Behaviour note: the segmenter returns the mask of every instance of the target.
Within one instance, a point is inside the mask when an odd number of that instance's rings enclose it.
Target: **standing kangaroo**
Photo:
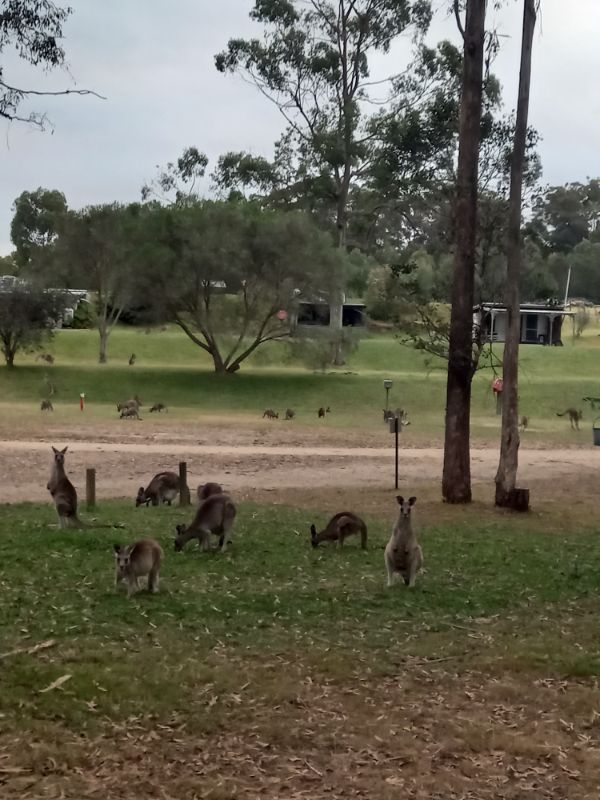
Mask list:
[[[340,512],[331,518],[326,527],[321,532],[317,533],[315,525],[311,525],[311,544],[315,549],[322,541],[337,541],[340,548],[342,547],[345,539],[349,536],[356,534],[360,534],[361,540],[361,548],[366,550],[367,544],[367,527],[363,520],[352,512]]]
[[[198,539],[200,548],[205,551],[210,549],[210,534],[219,535],[219,547],[223,553],[230,539],[231,531],[236,515],[236,508],[230,497],[225,494],[213,494],[200,504],[194,519],[188,527],[181,525],[176,525],[177,535],[175,540],[174,547],[177,552],[181,551],[187,542],[193,538]]]
[[[416,576],[423,564],[422,550],[418,543],[417,538],[412,526],[411,513],[416,501],[416,497],[411,497],[406,502],[402,496],[398,496],[397,501],[400,507],[398,520],[395,524],[389,541],[385,549],[384,555],[388,578],[387,586],[392,586],[399,575],[403,578],[405,585],[411,587],[415,586]]]
[[[153,506],[157,506],[166,503],[170,506],[180,490],[180,476],[173,472],[166,471],[156,474],[151,481],[146,489],[140,487],[136,499],[136,506],[153,504]]]
[[[130,597],[133,591],[140,588],[140,578],[147,577],[147,589],[154,594],[158,591],[159,581],[159,573],[163,558],[163,552],[158,542],[152,539],[141,539],[129,546],[123,547],[117,544],[114,545],[115,555],[115,589],[122,582],[127,583],[127,596]]]
[[[52,447],[54,458],[49,481],[47,487],[54,501],[59,519],[60,528],[70,528],[83,527],[83,523],[79,519],[77,515],[77,493],[75,488],[68,478],[65,471],[65,457],[68,447],[60,451]]]
[[[566,409],[563,413],[557,412],[557,416],[562,417],[568,415],[570,422],[572,430],[579,430],[579,421],[581,421],[583,417],[583,414],[581,410],[577,410],[571,407],[571,408]]]

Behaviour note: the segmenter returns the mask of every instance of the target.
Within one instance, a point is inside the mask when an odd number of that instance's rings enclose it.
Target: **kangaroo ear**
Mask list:
[[[413,496],[409,498],[409,504],[410,506],[414,506],[415,504],[417,499],[416,496]]]
[[[397,496],[396,499],[399,505],[401,505],[404,503],[404,499],[403,496]]]
[[[314,524],[311,524],[310,528],[311,536],[312,538],[316,537],[317,533],[316,528]]]
[[[63,450],[59,451],[63,454],[67,454],[66,453],[68,449],[68,446],[66,446]]]
[[[53,446],[52,447],[52,451],[56,454],[58,454],[59,451]]]

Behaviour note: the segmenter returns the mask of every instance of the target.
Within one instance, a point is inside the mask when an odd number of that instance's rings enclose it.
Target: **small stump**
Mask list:
[[[500,496],[496,495],[496,506],[507,508],[515,511],[522,512],[529,511],[530,492],[529,489],[518,489],[516,488]]]

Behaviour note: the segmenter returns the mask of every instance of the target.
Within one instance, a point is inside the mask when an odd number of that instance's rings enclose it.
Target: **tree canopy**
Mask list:
[[[148,206],[144,209],[138,258],[143,267],[141,297],[152,308],[155,319],[168,319],[177,323],[192,341],[211,356],[217,373],[234,373],[255,350],[267,342],[287,338],[290,332],[290,318],[299,297],[307,298],[330,293],[343,279],[344,258],[333,245],[329,235],[318,230],[310,218],[301,212],[286,213],[264,209],[253,203],[204,201],[177,207]]]

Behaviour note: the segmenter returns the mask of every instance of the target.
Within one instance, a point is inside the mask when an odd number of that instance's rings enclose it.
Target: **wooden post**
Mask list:
[[[94,509],[96,505],[96,472],[95,468],[88,468],[86,471],[86,501],[88,510]]]
[[[190,493],[187,481],[187,462],[180,462],[179,465],[180,489],[179,502],[180,506],[190,506]]]
[[[502,394],[498,392],[495,393],[496,401],[496,415],[501,417],[502,413]]]

